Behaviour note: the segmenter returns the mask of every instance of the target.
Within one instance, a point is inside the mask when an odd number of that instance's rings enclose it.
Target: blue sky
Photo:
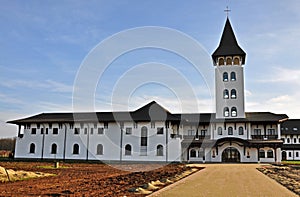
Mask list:
[[[236,0],[226,1],[215,0],[207,1],[140,1],[136,0],[124,1],[9,1],[3,0],[0,7],[0,137],[10,137],[16,135],[16,127],[5,123],[8,120],[20,118],[43,112],[51,112],[72,111],[73,89],[80,67],[89,53],[100,43],[104,40],[119,32],[138,27],[149,26],[167,27],[183,33],[198,41],[202,46],[208,57],[217,48],[227,15],[223,11],[228,4],[231,10],[229,17],[240,45],[247,53],[245,69],[246,111],[270,111],[276,113],[285,113],[291,118],[299,118],[300,78],[299,60],[300,48],[300,13],[298,9],[300,5],[300,1],[296,0],[281,1],[277,0],[246,0],[240,1]],[[99,79],[94,93],[95,99],[95,110],[99,111],[120,110],[133,110],[154,99],[172,112],[214,112],[213,100],[214,90],[208,87],[203,79],[191,64],[180,56],[165,50],[149,48],[143,48],[123,54],[112,62]],[[185,87],[180,85],[169,73],[170,69],[180,73],[192,88],[197,98],[197,109],[192,106],[193,101],[186,97],[179,99],[177,95],[185,91]],[[119,89],[123,90],[126,85],[136,79],[137,75],[141,78],[156,76],[152,83],[142,83],[136,88],[129,91],[129,98],[126,92],[119,91],[112,105],[112,96],[118,84],[122,84]],[[162,69],[158,71],[154,69],[140,73],[128,72],[140,65],[148,66],[149,62],[161,63]],[[158,83],[160,79],[167,79],[175,88],[171,88],[164,84]],[[214,76],[212,63],[208,61],[206,69]],[[84,101],[81,109],[84,109]]]

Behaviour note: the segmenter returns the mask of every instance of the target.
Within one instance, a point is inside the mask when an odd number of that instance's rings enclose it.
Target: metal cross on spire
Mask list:
[[[227,8],[223,11],[226,12],[227,18],[228,16],[230,11],[231,11],[228,6],[225,7]]]

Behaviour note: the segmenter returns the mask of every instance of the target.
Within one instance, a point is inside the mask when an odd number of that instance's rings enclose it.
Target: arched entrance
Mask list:
[[[284,150],[282,153],[282,160],[287,160],[287,154]]]
[[[238,150],[236,148],[232,147],[229,147],[225,149],[222,154],[222,162],[240,162],[240,154]]]

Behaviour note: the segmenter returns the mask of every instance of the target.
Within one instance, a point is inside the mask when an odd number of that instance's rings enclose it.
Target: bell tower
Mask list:
[[[238,44],[228,17],[227,18],[225,25],[218,48],[215,51],[212,55],[213,62],[215,67],[215,81],[216,113],[216,119],[224,119],[245,118],[244,95],[244,74],[243,67],[245,63],[246,53],[242,50]]]

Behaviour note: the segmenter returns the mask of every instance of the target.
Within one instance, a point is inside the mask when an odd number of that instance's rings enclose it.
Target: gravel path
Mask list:
[[[202,164],[204,165],[198,165],[206,168],[184,179],[151,195],[152,196],[162,196],[166,197],[183,196],[193,196],[202,197],[220,196],[224,197],[245,196],[254,197],[258,196],[265,197],[292,197],[297,195],[285,188],[274,180],[259,172],[256,168],[262,166],[258,164]]]

